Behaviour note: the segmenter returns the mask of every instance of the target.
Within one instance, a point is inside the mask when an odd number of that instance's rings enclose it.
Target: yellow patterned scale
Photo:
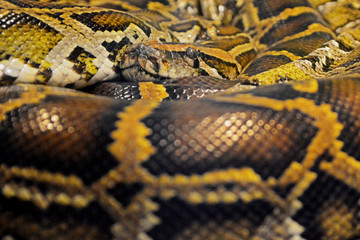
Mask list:
[[[359,2],[344,0],[246,0],[242,1],[218,0],[153,2],[95,1],[60,1],[0,0],[0,236],[1,240],[46,239],[203,240],[269,239],[300,240],[337,239],[354,240],[360,238],[360,129]]]

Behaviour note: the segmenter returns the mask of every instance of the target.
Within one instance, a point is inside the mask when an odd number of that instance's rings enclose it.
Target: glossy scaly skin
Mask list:
[[[356,239],[359,235],[360,166],[359,162],[360,92],[357,39],[349,30],[336,35],[323,23],[308,23],[307,30],[291,34],[272,44],[262,45],[262,38],[273,31],[251,31],[251,27],[245,24],[260,49],[255,59],[239,76],[239,81],[263,84],[294,80],[306,80],[243,91],[224,80],[206,77],[174,79],[163,81],[131,83],[139,92],[132,97],[143,99],[128,101],[96,96],[68,89],[26,84],[0,87],[0,147],[2,151],[0,165],[0,236],[5,239],[255,239]],[[45,41],[45,35],[54,41],[60,33],[77,32],[79,46],[90,46],[97,41],[85,25],[95,19],[104,24],[115,17],[92,8],[61,8],[57,10],[52,6],[51,13],[67,11],[75,16],[64,19],[74,26],[59,33],[39,23],[38,19],[44,20],[48,8],[30,9],[37,18],[12,31],[2,29],[10,38],[4,38],[7,52],[19,57],[37,41]],[[243,22],[258,24],[272,23],[295,30],[293,23],[302,19],[302,12],[318,15],[307,6],[292,6],[303,1],[260,1],[248,1],[246,11],[256,20]],[[69,49],[73,56],[60,58],[65,64],[73,59],[73,68],[66,68],[69,76],[72,70],[82,68],[85,77],[101,55],[88,55],[97,48],[74,52],[77,46]],[[216,92],[221,84],[230,90],[213,96],[189,101],[161,101],[171,97],[171,87],[176,94],[174,98],[195,96],[191,83],[192,78],[196,86],[207,86]],[[26,62],[46,67],[48,57],[66,38],[62,36],[52,49],[39,44],[34,47]],[[312,50],[303,44],[290,44],[303,38],[311,38],[313,32],[317,32]],[[148,24],[130,12],[125,19],[131,19],[145,28]],[[46,32],[39,36],[28,26],[34,23]],[[4,58],[2,65],[13,66],[19,63]],[[10,10],[7,5],[1,12],[13,16],[17,10]],[[10,46],[25,46],[17,55]],[[37,69],[40,83],[45,71]],[[279,46],[292,46],[289,51],[279,50]],[[12,83],[16,80],[3,77],[3,83]],[[130,24],[127,31],[138,31],[136,27]],[[285,55],[295,62],[282,62]],[[31,33],[35,40],[21,38]],[[160,38],[150,26],[152,37]],[[73,82],[77,88],[87,84]],[[253,15],[254,11],[261,8],[263,12]],[[10,37],[19,30],[18,38]],[[273,65],[265,60],[273,57]],[[45,82],[52,83],[52,74]],[[94,15],[80,15],[94,11]],[[9,67],[10,74],[18,74]],[[85,22],[81,25],[72,19]],[[66,86],[68,82],[54,85]],[[3,8],[8,1],[1,1]],[[117,17],[126,15],[115,12]],[[305,48],[303,54],[295,55]],[[44,51],[46,56],[37,53]],[[288,8],[295,9],[293,13]]]

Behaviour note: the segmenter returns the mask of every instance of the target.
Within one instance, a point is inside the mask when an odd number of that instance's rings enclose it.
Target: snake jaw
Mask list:
[[[150,61],[148,61],[147,57],[143,50],[142,44],[137,48],[132,48],[128,51],[126,51],[124,55],[120,64],[120,68],[122,72],[122,74],[127,80],[132,81],[151,81],[156,79],[156,71],[152,68],[158,64],[154,64]]]
[[[193,60],[189,60],[188,57],[177,52],[170,51],[166,51],[166,43],[164,49],[157,49],[156,45],[140,43],[132,46],[125,50],[120,67],[123,76],[130,81],[152,81],[160,78],[164,79],[198,75],[199,72]]]

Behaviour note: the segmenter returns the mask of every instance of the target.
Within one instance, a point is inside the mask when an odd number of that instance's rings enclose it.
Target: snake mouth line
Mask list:
[[[121,69],[121,73],[123,77],[127,80],[131,82],[139,82],[156,81],[160,80],[161,81],[170,79],[170,77],[166,77],[151,73],[144,68],[138,63],[136,63],[130,66],[125,68],[123,68]]]
[[[120,67],[123,77],[130,81],[153,81],[162,78],[167,80],[166,73],[164,66],[164,62],[166,65],[166,60],[162,57],[161,57],[159,52],[154,49],[144,45],[145,44],[140,44],[131,47],[126,51],[123,57],[121,62]],[[160,69],[163,72],[160,75]]]

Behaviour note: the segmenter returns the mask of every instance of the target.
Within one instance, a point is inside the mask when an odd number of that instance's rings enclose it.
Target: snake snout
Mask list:
[[[147,81],[159,78],[173,78],[198,75],[199,60],[198,59],[198,51],[191,49],[187,51],[185,57],[181,44],[175,48],[173,44],[152,43],[142,43],[131,46],[125,50],[122,61],[120,64],[120,68],[126,79],[133,81]],[[135,73],[135,69],[142,74]],[[189,56],[193,57],[190,60]]]
[[[162,56],[161,52],[149,45],[145,43],[138,43],[140,44],[133,45],[129,47],[125,50],[120,64],[119,65],[124,77],[128,80],[133,81],[148,81],[156,78],[154,76],[159,76],[159,72],[162,67],[161,63],[162,63],[164,57]]]

